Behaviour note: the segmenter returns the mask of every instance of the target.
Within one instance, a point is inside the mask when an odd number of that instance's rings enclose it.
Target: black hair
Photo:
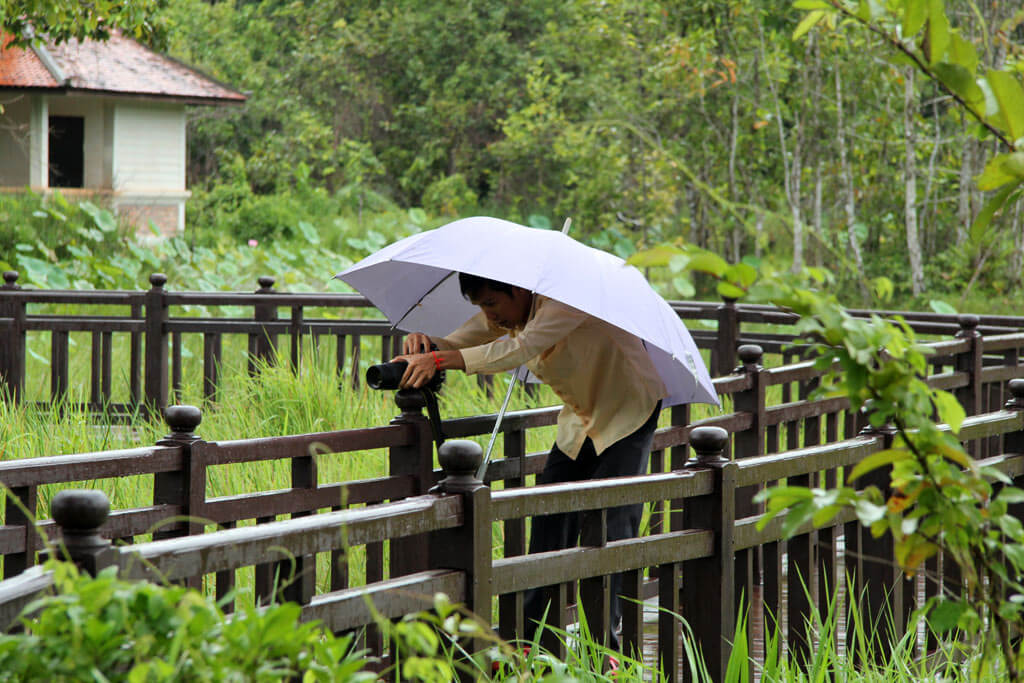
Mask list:
[[[502,292],[512,296],[517,288],[513,285],[506,283],[466,273],[459,272],[459,283],[461,292],[464,298],[471,300],[477,297],[482,289],[487,288],[496,292]]]

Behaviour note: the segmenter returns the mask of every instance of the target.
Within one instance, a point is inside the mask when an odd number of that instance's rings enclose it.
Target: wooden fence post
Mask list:
[[[1009,411],[1024,412],[1024,379],[1010,379],[1007,384],[1011,397],[1005,404],[1005,409]],[[1024,429],[1004,434],[1002,453],[1024,453]],[[1024,504],[1014,504],[1010,506],[1010,511],[1019,519],[1024,520]],[[1021,487],[1023,476],[1014,480],[1014,486]]]
[[[446,476],[430,492],[439,495],[461,495],[463,499],[463,522],[461,526],[433,532],[428,535],[429,565],[430,569],[455,569],[466,572],[465,607],[478,617],[478,623],[489,630],[491,619],[492,578],[491,534],[492,522],[490,489],[475,477],[482,460],[482,448],[476,442],[468,440],[452,440],[444,443],[439,449],[438,458]],[[489,641],[483,638],[474,638],[467,650],[471,653],[479,652]],[[459,680],[472,681],[478,680],[469,667],[459,669]]]
[[[162,446],[181,446],[183,453],[183,465],[181,470],[173,472],[162,472],[154,474],[153,487],[153,505],[167,504],[180,507],[180,515],[188,517],[193,514],[195,508],[202,504],[203,500],[195,501],[194,490],[205,500],[205,469],[197,468],[197,472],[202,472],[204,479],[201,486],[193,481],[192,452],[194,445],[201,440],[194,432],[201,422],[202,418],[199,408],[188,405],[177,405],[166,408],[164,412],[165,421],[171,429],[171,433],[155,443]],[[154,540],[203,533],[203,522],[190,518],[185,522],[185,532],[172,530],[158,531],[153,534]]]
[[[751,422],[749,428],[732,433],[732,460],[761,456],[765,453],[766,387],[766,371],[762,365],[763,349],[758,344],[741,345],[736,352],[742,364],[732,372],[746,374],[750,379],[750,388],[734,395],[734,408],[736,412],[750,414]],[[743,600],[748,613],[754,596],[753,589],[764,561],[761,555],[762,545],[736,552],[735,585],[736,610],[740,610],[739,600]],[[763,507],[752,501],[761,487],[754,485],[737,489],[735,517],[740,519],[758,514]],[[748,635],[752,636],[755,630],[752,622],[748,620]],[[765,622],[761,631],[769,625]]]
[[[717,308],[718,329],[717,334],[717,343],[712,349],[712,365],[714,376],[718,377],[730,374],[734,366],[740,330],[740,326],[735,298],[723,297],[723,304]]]
[[[856,520],[845,525],[844,534],[846,541],[845,551],[847,571],[854,574],[849,601],[857,601],[864,625],[864,636],[874,641],[865,648],[880,661],[886,661],[890,654],[891,644],[897,642],[905,632],[912,605],[916,599],[914,582],[906,580],[894,560],[894,540],[890,533],[876,538]],[[891,470],[891,466],[878,468],[860,477],[856,483],[858,488],[877,487],[885,498],[889,495]],[[896,431],[890,424],[879,427],[867,426],[860,434],[882,438],[882,449],[892,448]],[[854,646],[853,639],[856,635],[854,629],[847,629],[847,652],[860,653],[862,649]],[[862,410],[865,414],[870,412],[870,401]]]
[[[164,286],[167,280],[166,274],[154,273],[148,278],[152,286],[146,295],[145,326],[145,398],[148,411],[160,411],[167,405],[168,389],[168,349],[166,327],[168,315]]]
[[[710,529],[714,534],[713,554],[709,557],[683,562],[682,603],[680,612],[692,629],[696,646],[703,654],[710,680],[719,681],[724,680],[729,661],[736,617],[734,589],[735,583],[734,569],[735,483],[738,465],[723,456],[728,444],[728,433],[720,427],[696,427],[690,434],[690,443],[696,454],[696,460],[690,466],[711,469],[715,472],[715,486],[710,494],[688,500],[684,509],[685,529]],[[688,667],[684,665],[684,675],[688,675]],[[671,674],[666,663],[666,674]],[[675,674],[673,661],[671,673]],[[675,680],[674,674],[667,680]]]
[[[104,493],[98,490],[81,490],[67,489],[58,492],[51,501],[51,515],[62,531],[62,546],[55,551],[56,559],[68,559],[81,569],[92,576],[96,576],[99,571],[115,562],[116,558],[110,541],[102,537],[99,532],[109,515],[110,509],[109,501]]]
[[[250,336],[250,349],[251,353],[249,367],[250,374],[254,374],[259,361],[269,364],[275,362],[278,335],[268,331],[266,327],[262,327],[256,334]],[[277,306],[273,304],[257,303],[254,307],[254,322],[272,322],[278,320]],[[269,294],[274,293],[273,286],[276,278],[269,276],[262,276],[257,279],[260,286],[256,294]]]
[[[979,319],[978,315],[964,314],[957,317],[961,330],[954,336],[958,339],[964,339],[969,341],[970,347],[968,351],[954,356],[955,371],[967,373],[969,378],[967,386],[956,389],[955,394],[969,416],[979,414],[982,409],[982,365],[983,361],[981,335],[977,330]]]
[[[0,318],[11,318],[8,328],[2,331],[4,342],[3,347],[0,351],[0,374],[3,378],[3,384],[6,388],[8,398],[16,402],[20,400],[25,374],[25,328],[26,304],[17,301],[0,299]],[[3,274],[4,284],[0,286],[0,290],[12,291],[21,289],[17,282],[19,275],[17,271],[5,271]]]
[[[390,476],[409,477],[413,482],[412,496],[426,494],[434,484],[433,465],[434,442],[429,420],[421,413],[427,402],[419,390],[400,390],[395,393],[394,400],[403,413],[391,421],[391,425],[407,425],[413,435],[412,443],[407,446],[392,447],[389,451],[389,472]],[[390,568],[392,578],[425,569],[428,563],[425,540],[421,535],[391,541]]]

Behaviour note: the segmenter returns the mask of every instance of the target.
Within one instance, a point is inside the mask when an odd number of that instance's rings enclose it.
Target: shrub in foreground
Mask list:
[[[30,604],[22,618],[23,632],[0,636],[0,681],[80,680],[141,682],[176,680],[207,681],[276,681],[290,679],[350,683],[376,680],[374,674],[363,670],[365,662],[360,653],[352,651],[352,637],[336,637],[313,623],[299,623],[300,607],[289,602],[260,609],[244,608],[230,618],[213,602],[192,589],[119,579],[112,567],[94,578],[79,573],[71,564],[53,562],[50,566],[54,569],[57,591]]]

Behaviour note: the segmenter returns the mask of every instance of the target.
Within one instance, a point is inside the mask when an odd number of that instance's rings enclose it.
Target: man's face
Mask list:
[[[486,286],[481,288],[475,297],[470,302],[479,307],[491,323],[507,329],[511,329],[524,326],[528,318],[531,304],[531,295],[529,291],[521,288],[515,287],[512,294],[500,291],[495,291]]]

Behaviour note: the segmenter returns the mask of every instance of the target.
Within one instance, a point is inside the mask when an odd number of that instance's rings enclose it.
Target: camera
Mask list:
[[[429,382],[418,390],[422,395],[427,407],[429,422],[436,446],[440,448],[445,439],[442,428],[437,396],[445,380],[445,370],[438,370],[433,376]],[[366,373],[366,384],[371,388],[377,390],[394,390],[399,388],[400,381],[408,366],[407,361],[392,361],[370,366]],[[431,344],[430,351],[437,351],[436,345]]]
[[[366,382],[369,387],[376,390],[396,390],[408,365],[407,361],[392,361],[370,366],[366,372]],[[444,382],[445,376],[444,370],[440,370],[434,374],[430,381],[423,388],[434,392],[439,391]],[[436,345],[431,345],[431,351],[437,350]]]

